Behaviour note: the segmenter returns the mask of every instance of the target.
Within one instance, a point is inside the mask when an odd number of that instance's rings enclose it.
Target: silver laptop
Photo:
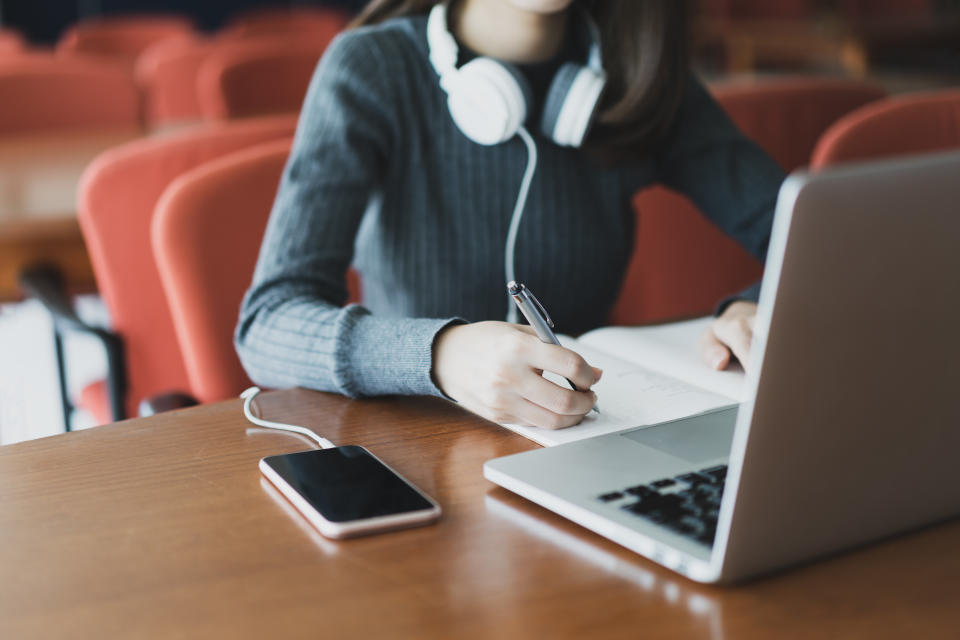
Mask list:
[[[960,152],[857,166],[814,175],[794,174],[780,191],[755,330],[748,400],[734,408],[491,460],[483,466],[486,478],[669,568],[700,582],[729,582],[798,563],[960,514],[960,483],[957,472],[960,449]]]

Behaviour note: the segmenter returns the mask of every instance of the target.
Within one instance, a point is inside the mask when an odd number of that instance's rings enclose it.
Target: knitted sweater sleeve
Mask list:
[[[243,300],[234,341],[242,363],[253,382],[268,387],[299,386],[342,393],[352,397],[383,394],[442,395],[431,378],[432,347],[436,334],[457,319],[378,318],[361,305],[341,306],[347,301],[346,272],[353,258],[355,236],[368,202],[382,180],[398,126],[391,108],[389,71],[379,44],[361,33],[349,32],[335,39],[318,65],[306,97],[291,152],[268,223],[252,283]]]
[[[657,160],[658,180],[664,184],[688,196],[708,218],[755,257],[762,260],[766,255],[779,188],[785,176],[781,168],[757,145],[741,133],[701,83],[691,75],[677,118]],[[717,312],[736,299],[756,300],[759,294],[759,282],[745,290],[722,301]]]
[[[687,83],[683,100],[670,134],[663,145],[657,159],[658,178],[662,183],[688,196],[710,219],[754,256],[761,259],[765,258],[779,186],[785,177],[781,168],[757,145],[740,132],[721,107],[698,80],[691,76]]]

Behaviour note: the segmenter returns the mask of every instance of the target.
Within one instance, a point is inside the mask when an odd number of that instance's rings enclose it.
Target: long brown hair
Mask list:
[[[578,0],[590,12],[600,29],[604,64],[608,80],[595,125],[585,146],[615,160],[629,157],[661,140],[669,128],[679,107],[689,68],[688,49],[687,0]],[[372,0],[353,22],[351,26],[375,24],[396,16],[427,13],[439,0]]]

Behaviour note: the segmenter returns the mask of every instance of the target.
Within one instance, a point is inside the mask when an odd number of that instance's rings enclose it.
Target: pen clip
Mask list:
[[[524,287],[525,292],[549,327],[553,329],[555,325],[548,313],[533,293],[528,287]]]

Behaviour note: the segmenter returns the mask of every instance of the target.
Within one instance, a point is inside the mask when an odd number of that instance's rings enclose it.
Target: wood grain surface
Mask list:
[[[486,459],[533,448],[534,444],[439,399],[389,398],[356,401],[317,392],[294,390],[264,394],[259,401],[264,417],[310,426],[338,444],[362,444],[440,502],[445,516],[436,525],[340,542],[323,539],[260,478],[258,458],[310,448],[300,437],[250,427],[242,417],[240,399],[0,448],[0,638],[738,638],[956,638],[960,629],[960,523],[955,521],[736,587],[720,588],[694,584],[483,480],[481,466]]]

